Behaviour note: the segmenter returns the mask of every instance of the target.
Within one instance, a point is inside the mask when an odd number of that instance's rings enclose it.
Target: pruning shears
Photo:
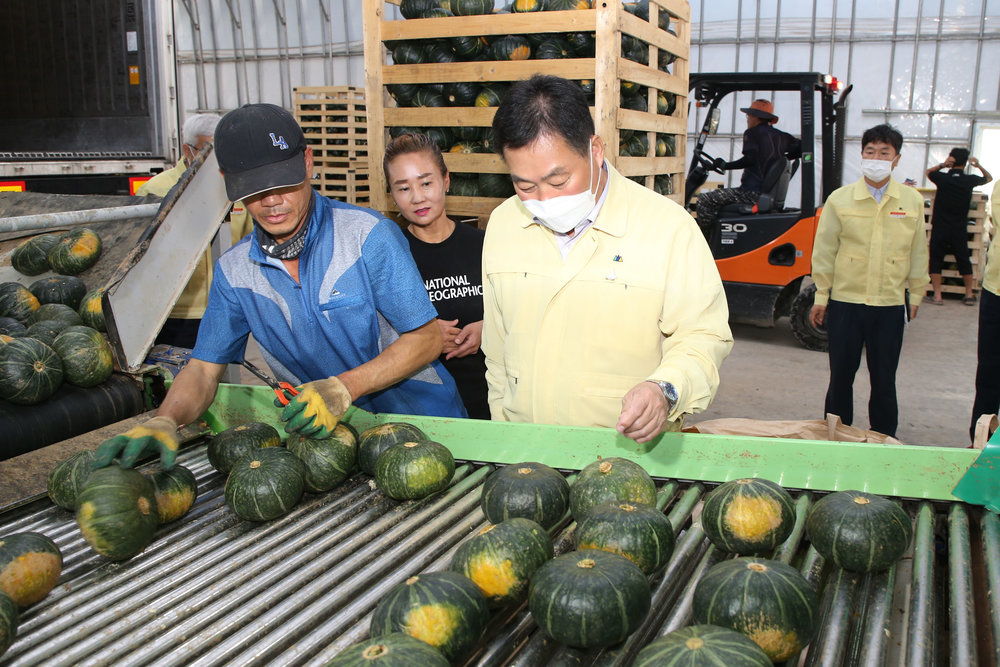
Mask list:
[[[292,398],[300,393],[289,382],[279,382],[262,371],[250,362],[245,359],[240,363],[257,377],[271,387],[276,396],[276,402],[283,406],[287,406]]]

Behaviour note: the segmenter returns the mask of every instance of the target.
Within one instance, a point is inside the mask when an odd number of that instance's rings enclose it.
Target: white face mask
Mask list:
[[[889,177],[893,169],[893,161],[889,160],[869,159],[861,159],[861,169],[864,176],[874,183],[880,183]]]
[[[556,232],[565,234],[574,229],[596,205],[596,193],[590,191],[590,184],[593,179],[593,159],[589,156],[590,174],[587,190],[580,193],[555,197],[545,200],[522,200],[522,203],[533,216],[542,224]]]

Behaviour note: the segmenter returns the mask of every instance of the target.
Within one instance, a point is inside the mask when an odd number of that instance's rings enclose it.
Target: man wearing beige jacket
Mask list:
[[[621,176],[604,158],[604,144],[596,134],[586,99],[577,84],[557,77],[538,75],[513,85],[498,109],[493,124],[496,149],[510,169],[516,194],[494,210],[488,223],[483,254],[484,316],[482,348],[486,356],[489,409],[494,420],[609,427],[640,443],[649,441],[664,430],[679,430],[683,414],[704,410],[717,392],[720,366],[732,346],[725,295],[713,258],[695,222],[681,206]]]

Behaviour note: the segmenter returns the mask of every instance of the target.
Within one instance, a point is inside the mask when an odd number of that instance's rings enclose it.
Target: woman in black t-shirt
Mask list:
[[[484,231],[451,220],[445,213],[445,198],[450,182],[448,172],[440,150],[430,138],[422,134],[402,134],[387,145],[383,163],[386,179],[395,202],[407,224],[403,230],[436,312],[444,341],[442,361],[455,380],[470,418],[490,419],[487,397],[485,358],[480,348],[483,320],[481,261]]]

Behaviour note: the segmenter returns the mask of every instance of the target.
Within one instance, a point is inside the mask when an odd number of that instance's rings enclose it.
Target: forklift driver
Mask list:
[[[767,173],[773,164],[781,157],[798,158],[801,154],[801,141],[789,134],[773,127],[779,119],[774,115],[772,102],[765,99],[754,100],[750,107],[739,109],[746,114],[748,128],[743,135],[742,158],[729,162],[717,157],[713,167],[717,170],[743,169],[740,187],[710,190],[702,193],[697,200],[697,222],[706,238],[710,240],[721,209],[728,204],[740,204],[755,205],[760,196]]]
[[[227,113],[216,130],[216,153],[230,201],[242,200],[255,222],[254,231],[225,253],[216,263],[209,299],[190,362],[180,371],[154,418],[100,444],[94,466],[108,466],[118,456],[123,467],[132,467],[145,452],[158,452],[164,469],[172,468],[178,447],[177,427],[195,421],[213,401],[226,365],[242,361],[248,336],[251,332],[277,378],[299,388],[280,415],[287,431],[321,439],[330,434],[352,402],[370,411],[466,418],[455,383],[438,359],[443,343],[437,316],[399,226],[375,211],[321,197],[311,186],[313,156],[300,127],[285,109],[271,104],[252,104]]]

